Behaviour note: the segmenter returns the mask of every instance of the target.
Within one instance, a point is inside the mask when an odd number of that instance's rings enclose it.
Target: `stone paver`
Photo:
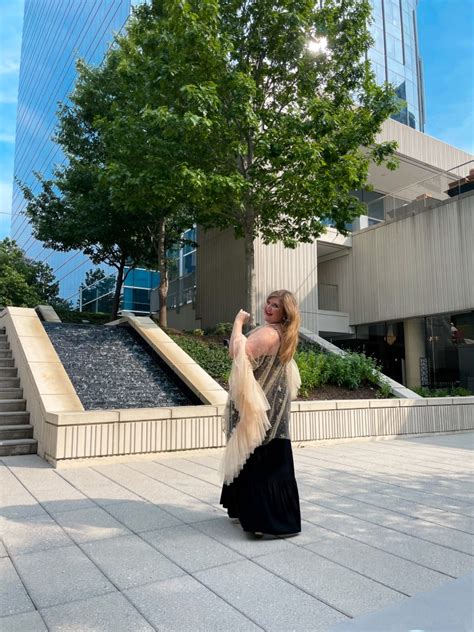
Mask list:
[[[303,533],[291,539],[256,539],[231,522],[219,506],[220,485],[217,472],[223,450],[213,450],[163,454],[151,459],[55,470],[37,456],[0,458],[0,527],[4,545],[0,541],[0,627],[1,631],[75,631],[167,630],[179,632],[205,630],[286,632],[290,630],[401,630],[402,623],[414,629],[428,629],[438,623],[457,631],[472,615],[469,598],[473,581],[464,577],[474,569],[473,532],[474,432],[394,440],[294,445],[295,467],[300,488]]]
[[[286,551],[258,557],[253,561],[292,584],[304,590],[320,600],[343,612],[352,617],[399,601],[402,596],[397,592],[360,574],[338,564],[321,557],[311,551],[300,548],[296,550]]]
[[[54,520],[46,514],[42,514],[37,516],[20,519],[14,519],[0,518],[0,530],[7,550],[13,555],[48,549],[60,546],[66,546],[72,543],[71,541]]]
[[[101,508],[97,507],[69,511],[60,513],[55,517],[58,523],[74,541],[79,543],[84,542],[98,540],[125,535],[131,535],[130,531]]]
[[[114,587],[110,582],[78,548],[73,546],[16,556],[15,561],[16,567],[27,590],[32,599],[39,608],[65,603],[112,591]]]
[[[152,632],[154,629],[129,602],[125,597],[117,592],[48,608],[42,609],[41,612],[50,632],[76,632],[80,630],[84,631],[105,632]]]
[[[430,592],[418,594],[411,599],[391,607],[336,626],[330,632],[395,632],[399,632],[428,630],[438,632],[469,632],[474,629],[474,619],[472,606],[474,593],[474,575],[471,573],[464,577],[450,582]]]
[[[236,552],[188,525],[183,525],[179,527],[173,527],[144,533],[143,538],[159,551],[190,573],[196,571],[217,566],[242,559]]]
[[[1,580],[0,599],[0,617],[3,617],[34,610],[35,608],[24,587],[10,559],[8,558],[2,558],[0,561],[0,576]]]
[[[126,591],[128,597],[157,629],[164,632],[221,632],[225,630],[235,630],[241,632],[262,630],[258,626],[190,575],[171,579]]]
[[[33,611],[11,616],[0,619],[0,629],[4,632],[47,632],[47,629],[38,611]]]
[[[137,536],[133,535],[85,543],[82,547],[95,563],[113,582],[121,590],[135,586],[173,577],[183,574],[185,572]]]
[[[111,514],[119,521],[131,530],[135,532],[141,532],[181,525],[181,522],[170,514],[153,504],[137,499],[106,505],[106,510]]]
[[[272,573],[249,561],[242,561],[195,573],[196,578],[263,628],[277,630],[326,630],[332,625],[348,617]]]

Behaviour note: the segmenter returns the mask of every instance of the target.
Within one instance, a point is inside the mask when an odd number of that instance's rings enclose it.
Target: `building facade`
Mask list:
[[[371,0],[373,20],[371,26],[374,43],[368,54],[378,83],[382,84],[387,81],[393,85],[399,98],[407,103],[399,113],[393,116],[394,119],[415,129],[424,131],[425,114],[422,61],[419,53],[418,44],[416,11],[418,0]]]
[[[60,295],[76,306],[81,304],[90,311],[106,308],[111,298],[104,295],[104,288],[114,285],[114,269],[103,266],[110,278],[83,292],[81,288],[86,272],[93,266],[88,257],[77,251],[62,253],[47,249],[33,237],[28,220],[23,214],[26,203],[16,180],[23,182],[36,193],[40,189],[33,172],[39,172],[46,178],[51,177],[55,166],[62,164],[65,159],[60,148],[52,139],[57,122],[58,102],[66,103],[76,80],[76,62],[80,58],[92,65],[99,65],[113,40],[114,34],[122,30],[128,19],[133,2],[129,0],[78,0],[73,2],[25,0],[17,114],[11,230],[11,235],[29,258],[49,264],[53,268],[60,285]],[[149,313],[149,293],[156,280],[156,273],[137,271],[128,276],[124,289],[125,307]]]
[[[32,172],[38,171],[46,178],[50,176],[55,165],[64,161],[60,148],[50,140],[55,128],[58,102],[65,102],[74,85],[76,75],[75,66],[77,58],[82,58],[90,64],[99,64],[112,41],[114,33],[124,28],[132,6],[145,0],[79,0],[69,3],[58,0],[45,1],[25,0],[25,4],[17,118],[14,176],[37,192],[38,186]],[[421,67],[416,34],[416,0],[371,0],[373,7],[373,23],[371,27],[375,45],[369,53],[378,82],[390,81],[395,85],[399,97],[407,102],[407,106],[395,118],[417,129],[423,129],[424,112]],[[52,267],[60,284],[60,295],[75,305],[83,302],[79,291],[91,262],[80,252],[59,253],[44,248],[32,235],[27,219],[22,213],[26,203],[15,180],[13,193],[11,235],[30,258],[47,263]],[[186,266],[171,283],[170,300],[174,306],[188,306],[194,282],[196,256],[184,251],[179,257],[185,258]],[[147,279],[140,278],[140,286],[128,286],[128,278],[124,286],[124,307],[142,312],[155,308],[148,305],[141,290],[149,292],[155,287],[156,276],[152,272]],[[136,306],[130,297],[137,295]],[[114,276],[114,269],[105,270]],[[103,307],[108,302],[101,299]],[[367,198],[374,194],[364,193]],[[95,293],[102,295],[97,287]]]
[[[474,392],[474,190],[473,156],[390,119],[385,123],[379,140],[396,139],[399,146],[396,154],[401,166],[394,172],[373,165],[369,174],[375,197],[349,236],[344,237],[331,228],[313,244],[302,244],[293,250],[284,248],[281,244],[265,245],[258,238],[255,243],[256,302],[262,306],[270,290],[285,287],[295,292],[299,301],[303,327],[343,348],[363,351],[377,358],[386,374],[409,387],[462,387]],[[246,306],[244,243],[234,238],[232,231],[199,231],[198,237],[195,301],[169,313],[169,326],[207,329],[221,322],[231,322],[238,310]],[[260,314],[255,314],[256,322],[263,322]]]

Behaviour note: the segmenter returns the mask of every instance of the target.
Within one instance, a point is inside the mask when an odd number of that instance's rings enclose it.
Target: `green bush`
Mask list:
[[[174,335],[170,334],[170,337],[204,369],[209,375],[222,383],[226,383],[230,374],[231,362],[227,348],[212,342],[205,342],[202,340],[181,335]]]
[[[365,383],[369,383],[382,389],[383,396],[387,397],[390,393],[390,386],[382,380],[377,362],[372,358],[359,353],[350,352],[343,356],[314,350],[307,345],[301,345],[294,356],[300,372],[302,383],[300,390],[300,394],[305,397],[314,389],[325,384],[331,384],[355,390]]]
[[[415,387],[411,389],[423,397],[457,397],[470,396],[474,394],[470,390],[460,387],[456,387],[440,389],[431,389],[427,387]]]
[[[218,323],[215,327],[210,333],[212,333],[218,336],[230,336],[232,332],[233,326],[233,324],[228,322],[221,322],[223,323]]]

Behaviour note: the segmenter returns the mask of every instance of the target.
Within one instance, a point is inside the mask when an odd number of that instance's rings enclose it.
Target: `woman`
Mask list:
[[[242,333],[242,327],[250,315],[241,309],[235,319],[229,346],[229,351],[233,361],[229,384],[229,397],[224,420],[228,443],[221,468],[224,483],[220,502],[228,510],[229,518],[238,518],[244,530],[260,535],[269,534],[277,536],[292,535],[300,532],[301,526],[298,491],[295,478],[289,430],[291,398],[296,396],[300,383],[298,370],[293,358],[298,341],[300,318],[297,303],[293,294],[285,289],[269,294],[264,310],[265,325],[252,331],[247,339]]]

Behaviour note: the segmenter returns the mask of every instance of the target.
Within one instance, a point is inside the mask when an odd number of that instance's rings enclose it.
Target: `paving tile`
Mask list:
[[[57,549],[53,549],[17,556],[15,562],[19,574],[28,591],[38,608],[61,604],[113,591],[114,587],[77,546],[73,546]]]
[[[37,611],[34,611],[6,617],[0,620],[0,624],[2,632],[47,632],[47,629],[40,615]]]
[[[442,632],[470,632],[473,628],[473,621],[472,598],[474,590],[474,574],[470,573],[465,577],[447,582],[433,591],[421,593],[401,603],[341,624],[331,628],[331,632],[402,632],[408,631],[417,632],[425,631]]]
[[[95,508],[97,506],[87,498],[69,499],[60,499],[55,497],[54,491],[48,492],[48,496],[53,498],[49,500],[42,500],[41,503],[45,510],[55,518],[61,514],[68,512]]]
[[[111,465],[96,468],[99,472],[104,472],[114,480],[122,484],[138,495],[168,512],[178,519],[186,523],[191,523],[210,519],[219,515],[222,511],[176,489],[123,465]]]
[[[194,573],[196,578],[257,624],[267,630],[299,630],[303,631],[314,630],[327,631],[329,626],[345,619],[344,615],[250,561],[243,561]]]
[[[412,595],[420,591],[427,590],[434,588],[447,581],[446,575],[425,568],[419,565],[349,538],[334,534],[331,538],[308,544],[307,548],[322,556],[330,559],[408,595]]]
[[[42,609],[41,612],[50,632],[73,632],[82,631],[105,632],[150,632],[154,630],[126,598],[116,591],[108,594],[83,600]]]
[[[353,517],[312,505],[306,504],[302,512],[307,520],[328,529],[389,552],[437,571],[454,577],[458,577],[468,572],[473,566],[473,557],[436,544],[422,540],[413,536],[367,522]]]
[[[114,516],[121,522],[134,532],[150,531],[167,527],[180,525],[183,523],[168,513],[153,504],[137,499],[139,500],[132,500],[106,505],[106,510]]]
[[[77,542],[85,542],[132,534],[129,530],[118,522],[104,510],[98,507],[93,508],[83,509],[59,513],[56,517],[56,521],[63,527],[71,538]]]
[[[216,470],[208,467],[203,464],[199,464],[185,459],[175,458],[165,462],[168,467],[190,475],[197,479],[201,480],[220,487],[218,474]]]
[[[319,495],[318,506],[331,509],[384,526],[391,526],[402,532],[428,540],[432,542],[453,548],[463,553],[474,554],[474,539],[472,535],[448,528],[441,525],[421,520],[350,498],[338,496],[331,494]]]
[[[142,534],[143,538],[153,546],[177,564],[189,572],[200,570],[242,559],[236,552],[188,525],[163,529]]]
[[[232,523],[225,515],[210,521],[196,523],[192,526],[212,538],[218,541],[242,555],[249,558],[271,552],[293,548],[288,540],[280,539],[256,539],[251,535],[244,532],[239,524]]]
[[[70,545],[71,541],[57,524],[47,515],[40,514],[38,516],[14,519],[0,518],[0,528],[4,543],[11,555],[26,553],[58,547]]]
[[[30,599],[10,559],[8,558],[2,558],[0,561],[0,576],[1,580],[0,601],[0,617],[2,617],[33,610],[35,609],[34,605]]]
[[[127,590],[126,594],[129,598],[160,632],[218,632],[235,630],[240,632],[249,631],[256,631],[262,629],[192,577],[184,576]]]
[[[8,518],[27,517],[31,515],[45,514],[44,510],[35,499],[6,467],[2,466],[0,469],[0,488],[2,491],[1,499],[0,516]]]
[[[474,518],[427,506],[423,504],[402,498],[394,500],[393,496],[386,495],[379,493],[372,493],[363,495],[350,493],[351,497],[355,500],[361,500],[388,509],[394,509],[407,515],[429,521],[436,524],[453,529],[457,529],[472,534],[474,533]]]
[[[110,480],[105,476],[91,468],[79,468],[77,469],[67,469],[60,472],[61,477],[68,481],[88,497],[98,504],[104,506],[128,500],[141,500],[138,496],[124,487]]]
[[[81,547],[120,590],[134,586],[145,584],[182,575],[184,571],[174,564],[148,544],[135,535],[85,543]]]
[[[302,531],[297,536],[291,539],[291,544],[299,546],[306,546],[309,544],[330,538],[333,536],[333,532],[307,521],[303,520],[301,522]]]
[[[183,473],[168,467],[164,464],[153,462],[147,462],[145,463],[134,463],[129,466],[134,470],[143,473],[180,491],[196,498],[210,504],[214,504],[218,503],[221,489],[217,475],[213,484],[201,480],[190,474]]]
[[[297,550],[280,552],[257,558],[256,563],[263,566],[270,571],[325,602],[351,616],[371,611],[405,598],[400,593],[379,584],[348,569],[298,547]]]

